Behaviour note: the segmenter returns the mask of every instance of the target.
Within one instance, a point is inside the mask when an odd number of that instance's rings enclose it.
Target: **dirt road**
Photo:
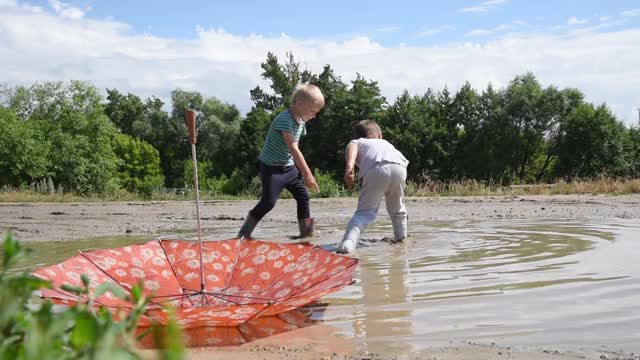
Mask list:
[[[195,206],[193,202],[88,202],[84,203],[0,203],[0,231],[13,230],[16,237],[22,241],[57,241],[104,236],[125,235],[147,235],[152,236],[182,232],[195,231]],[[614,196],[559,196],[552,196],[408,198],[406,202],[411,221],[501,218],[543,218],[566,219],[615,218],[640,218],[640,195]],[[255,205],[257,201],[205,201],[201,208],[202,226],[204,230],[227,229],[231,232],[240,226],[247,212]],[[334,199],[314,199],[311,204],[312,214],[319,226],[344,226],[356,208],[357,198],[338,198]],[[289,226],[295,229],[295,202],[291,200],[281,200],[273,211],[263,220],[263,224]],[[385,211],[382,204],[381,216]]]

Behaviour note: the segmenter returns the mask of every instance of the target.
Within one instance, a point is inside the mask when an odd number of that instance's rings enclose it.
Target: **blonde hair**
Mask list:
[[[291,105],[293,104],[298,100],[308,102],[312,102],[324,107],[325,103],[325,99],[320,89],[315,85],[307,83],[308,84],[299,84],[295,89],[292,95]]]

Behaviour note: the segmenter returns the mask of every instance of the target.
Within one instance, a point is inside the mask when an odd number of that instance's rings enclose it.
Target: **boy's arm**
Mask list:
[[[312,190],[319,191],[319,187],[316,181],[305,160],[303,155],[299,149],[298,144],[293,135],[289,132],[285,131],[280,131],[288,148],[293,158],[295,164],[301,173],[305,183],[306,187]]]
[[[348,188],[350,188],[353,186],[355,179],[355,163],[357,155],[357,143],[350,143],[347,147],[345,156],[346,158],[346,164],[345,171],[344,180]]]

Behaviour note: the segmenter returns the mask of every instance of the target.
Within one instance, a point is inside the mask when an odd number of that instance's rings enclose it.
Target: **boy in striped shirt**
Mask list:
[[[287,189],[293,196],[297,203],[297,214],[300,237],[309,237],[313,235],[313,220],[310,216],[308,188],[318,192],[319,188],[298,146],[299,138],[306,133],[305,123],[315,117],[325,104],[324,96],[317,86],[310,84],[302,84],[295,88],[289,108],[281,113],[273,120],[267,133],[266,139],[259,156],[262,192],[260,201],[248,214],[237,236],[251,237],[256,225],[267,213],[273,209],[283,189]]]

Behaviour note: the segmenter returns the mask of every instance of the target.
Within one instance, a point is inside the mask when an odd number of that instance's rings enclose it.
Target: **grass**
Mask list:
[[[405,192],[406,196],[427,197],[468,196],[496,196],[529,195],[584,194],[601,194],[616,195],[640,193],[640,179],[618,179],[605,177],[595,180],[559,181],[553,184],[533,184],[501,186],[492,183],[474,180],[466,180],[451,182],[441,182],[430,180],[421,183],[409,182]],[[0,202],[81,202],[104,201],[192,201],[195,197],[192,189],[179,189],[169,190],[165,189],[161,191],[154,191],[150,197],[144,197],[140,195],[127,192],[105,195],[77,195],[72,193],[46,192],[40,192],[32,190],[8,190],[0,191]],[[234,200],[249,199],[254,200],[258,197],[254,191],[239,195],[228,195],[210,191],[200,191],[200,199],[204,201],[209,200]],[[322,193],[314,197],[344,197],[357,196],[357,192],[344,190],[342,186],[334,182],[331,188],[325,178],[320,188],[338,189],[326,194]],[[283,192],[282,198],[290,198],[287,192]]]
[[[428,181],[418,184],[409,181],[406,191],[407,196],[427,197],[448,196],[500,196],[523,195],[547,195],[570,194],[601,194],[616,195],[640,193],[640,179],[625,179],[601,178],[594,180],[580,180],[569,182],[562,180],[552,184],[532,184],[503,186],[476,180],[465,180],[453,182],[446,182]]]

